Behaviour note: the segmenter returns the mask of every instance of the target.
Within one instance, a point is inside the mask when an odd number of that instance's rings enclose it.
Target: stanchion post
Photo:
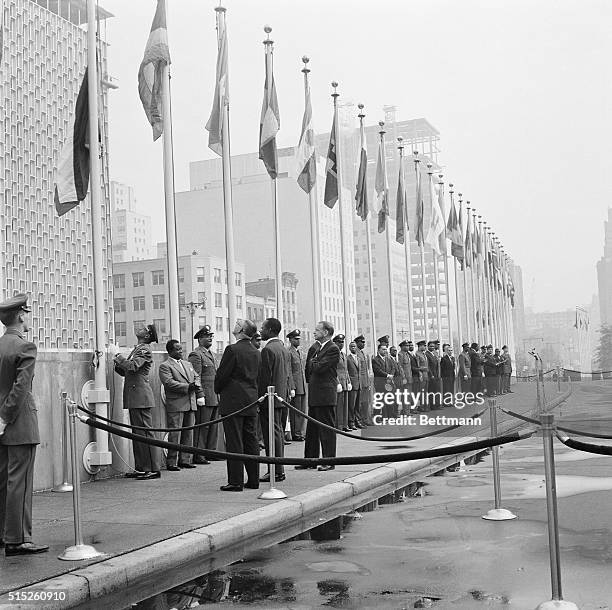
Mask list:
[[[492,449],[493,475],[494,486],[495,508],[489,511],[482,519],[498,521],[515,519],[517,517],[511,511],[502,508],[500,475],[499,462],[499,447],[495,445]],[[491,437],[495,439],[498,435],[497,422],[497,406],[496,399],[493,397],[487,399],[489,409]]]
[[[540,419],[543,439],[547,510],[552,595],[552,599],[537,606],[536,610],[550,610],[554,609],[573,610],[578,610],[578,606],[571,602],[563,600],[562,591],[559,543],[558,518],[553,440],[554,424],[554,414],[542,414]]]
[[[67,408],[67,392],[61,391],[62,431],[62,483],[55,486],[52,490],[54,492],[69,492],[73,491],[73,487],[68,480],[68,434],[67,429],[68,425]]]
[[[62,554],[58,556],[59,560],[74,561],[95,558],[105,554],[99,552],[92,546],[83,544],[81,525],[80,502],[80,484],[76,421],[77,417],[77,404],[69,399],[68,406],[70,421],[70,432],[71,458],[73,489],[73,502],[75,545],[66,548]]]
[[[267,386],[268,420],[268,439],[269,453],[270,457],[275,457],[275,421],[274,414],[275,390],[274,386]],[[270,500],[282,499],[288,497],[285,493],[275,487],[276,477],[276,464],[270,464],[269,479],[269,489],[263,492],[259,495],[259,499]]]
[[[562,370],[560,366],[557,366],[557,389],[560,394],[561,391],[561,370]]]

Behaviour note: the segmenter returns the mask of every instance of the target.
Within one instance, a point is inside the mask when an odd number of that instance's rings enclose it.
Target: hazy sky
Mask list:
[[[440,131],[440,158],[447,181],[453,182],[488,220],[524,273],[525,301],[539,310],[560,310],[590,301],[597,288],[595,265],[603,251],[603,223],[612,200],[609,163],[612,158],[612,86],[610,76],[612,3],[607,0],[429,0],[309,0],[226,0],[229,43],[232,154],[256,151],[264,76],[263,25],[273,26],[275,74],[281,117],[278,146],[294,146],[298,141],[303,111],[302,55],[309,54],[315,131],[329,131],[331,120],[330,82],[337,79],[343,99],[364,103],[367,125],[383,119],[383,105],[397,105],[399,120],[424,117]],[[101,4],[116,16],[107,22],[111,74],[119,79],[120,89],[110,92],[111,178],[133,185],[141,209],[153,215],[155,240],[164,240],[161,140],[154,142],[137,94],[137,73],[155,9],[155,0],[100,0]],[[204,128],[211,106],[215,79],[216,43],[214,5],[211,0],[167,0],[172,73],[176,191],[188,189],[188,162],[211,157]]]

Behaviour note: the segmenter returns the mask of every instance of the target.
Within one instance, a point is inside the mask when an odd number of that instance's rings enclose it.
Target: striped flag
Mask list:
[[[316,182],[316,157],[314,131],[312,124],[312,112],[310,92],[310,88],[307,84],[305,104],[305,108],[302,125],[302,129],[300,138],[296,153],[296,161],[298,176],[297,181],[299,185],[306,193],[310,193]]]
[[[445,228],[444,220],[439,206],[436,186],[433,180],[433,174],[429,174],[429,187],[432,211],[429,229],[425,240],[439,256],[441,254],[440,245],[440,236],[444,234]]]
[[[355,198],[356,202],[356,211],[358,216],[364,221],[366,220],[369,213],[367,187],[367,156],[365,136],[363,124],[361,120],[360,131],[360,157],[356,190],[356,194]]]
[[[228,63],[228,49],[226,28],[224,18],[218,17],[219,41],[216,69],[216,80],[214,98],[211,113],[205,128],[209,133],[209,139],[208,144],[209,148],[219,155],[222,156],[223,138],[223,121],[229,105],[229,86]]]
[[[337,146],[337,131],[336,116],[334,113],[334,117],[330,137],[326,166],[326,176],[324,196],[324,202],[327,207],[333,208],[339,197],[338,186]]]
[[[266,48],[266,70],[263,99],[260,123],[259,157],[263,162],[269,175],[272,179],[276,179],[278,172],[278,159],[276,141],[276,135],[280,128],[280,116],[276,91],[272,67],[272,50],[271,41],[267,41]]]
[[[458,215],[453,201],[451,200],[448,222],[447,223],[447,230],[449,238],[451,241],[451,255],[457,259],[462,263],[464,255],[464,247],[462,229]]]
[[[377,194],[378,222],[378,232],[381,233],[385,231],[387,226],[387,218],[389,214],[389,190],[384,159],[384,151],[383,142],[380,141],[377,162],[375,182],[375,190]]]
[[[424,242],[424,204],[422,192],[421,177],[419,173],[419,166],[417,162],[416,166],[417,176],[416,207],[416,218],[417,222],[416,233],[416,241],[419,246],[423,246]]]
[[[163,134],[162,103],[162,73],[163,67],[170,64],[170,59],[167,34],[165,0],[158,0],[155,14],[146,46],[143,59],[140,65],[138,76],[138,86],[140,98],[147,118],[152,127],[154,142]]]
[[[403,172],[401,162],[401,156],[400,158],[400,166],[398,178],[398,182],[396,204],[396,241],[401,244],[404,244],[405,239],[405,225],[407,225],[405,219],[407,218],[406,209],[406,195]],[[409,231],[408,225],[406,227]]]
[[[58,215],[62,216],[83,201],[87,195],[90,175],[88,134],[89,124],[88,91],[88,79],[86,69],[76,102],[74,116],[70,126],[70,130],[61,151],[55,173],[55,184],[54,197],[55,205]]]

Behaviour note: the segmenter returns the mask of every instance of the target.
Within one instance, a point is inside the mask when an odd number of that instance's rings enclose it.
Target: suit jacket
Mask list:
[[[446,353],[442,358],[440,362],[440,373],[442,378],[455,379],[455,360],[454,356],[448,356]]]
[[[411,358],[408,352],[400,351],[398,354],[398,362],[401,369],[404,377],[407,383],[412,383],[412,369]]]
[[[498,363],[495,358],[493,354],[484,356],[484,365],[483,363],[484,373],[485,377],[490,377],[497,376],[498,372]]]
[[[4,434],[0,436],[0,445],[31,445],[40,443],[36,405],[31,391],[37,353],[37,349],[34,343],[27,341],[17,329],[8,329],[0,339],[0,416],[7,425]]]
[[[291,363],[291,372],[296,395],[302,395],[306,393],[306,383],[303,358],[299,350],[293,346],[288,347]]]
[[[503,360],[503,373],[509,376],[512,372],[512,360],[510,354],[506,354],[502,356]]]
[[[198,347],[188,355],[188,359],[195,371],[200,376],[200,382],[204,392],[206,407],[216,407],[218,404],[218,397],[214,390],[214,381],[217,368],[217,364],[215,356],[209,349],[202,347]]]
[[[121,359],[115,362],[114,368],[117,373],[125,378],[123,389],[123,408],[128,409],[151,408],[155,407],[155,402],[152,388],[149,379],[149,374],[153,363],[152,354],[152,350],[148,344],[137,344],[127,358]]]
[[[196,399],[204,396],[204,392],[201,386],[199,376],[189,361],[181,359],[180,363],[171,358],[169,358],[160,364],[159,369],[159,377],[165,391],[166,403],[165,407],[167,413],[186,412],[191,410],[196,411],[197,409]],[[189,391],[189,385],[195,382],[197,387],[195,391]]]
[[[429,379],[440,379],[440,362],[435,354],[428,350],[425,353],[428,363],[428,367]]]
[[[274,338],[269,340],[261,352],[261,362],[258,377],[258,389],[260,397],[267,392],[267,386],[275,386],[275,392],[283,399],[288,400],[289,396],[289,391],[293,386],[290,355],[280,339]],[[280,408],[283,406],[276,400],[274,408]]]
[[[391,359],[387,357],[384,358],[377,354],[377,355],[372,358],[372,367],[375,378],[386,378],[390,374],[394,374],[395,368],[392,362],[390,362]]]
[[[483,368],[484,358],[481,353],[477,352],[476,350],[470,349],[471,373],[472,377],[482,377],[483,373]]]
[[[337,367],[337,372],[338,382],[342,387],[343,391],[348,391],[349,376],[348,372],[347,363],[347,355],[340,351],[340,358]]]
[[[407,352],[410,359],[410,363],[413,382],[421,380],[421,374],[419,366],[419,361],[416,356],[415,352]]]
[[[429,363],[428,358],[425,352],[417,351],[415,357],[418,365],[419,381],[427,381],[429,377]]]
[[[237,411],[259,398],[257,382],[261,360],[261,354],[248,338],[244,338],[234,344],[227,346],[224,352],[215,377],[214,390],[220,397],[219,404],[220,414],[226,415]],[[245,411],[242,415],[254,416],[257,412],[257,404]]]
[[[340,357],[340,351],[338,347],[331,339],[320,350],[318,341],[310,347],[308,352],[305,373],[308,384],[308,405],[312,407],[322,406],[335,407],[337,402],[337,387],[338,383],[337,374],[337,368]]]
[[[361,374],[360,376],[361,362],[357,353],[355,354],[349,353],[346,358],[347,368],[348,373],[351,383],[353,392],[354,391],[361,389],[360,380]]]
[[[458,357],[458,375],[461,380],[465,380],[466,376],[469,380],[471,377],[471,361],[469,353],[462,351]]]
[[[369,369],[367,357],[363,351],[357,348],[357,353],[360,364],[360,372],[359,370],[360,378],[360,389],[369,389],[370,385]]]

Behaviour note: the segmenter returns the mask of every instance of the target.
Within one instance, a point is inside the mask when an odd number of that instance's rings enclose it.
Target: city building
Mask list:
[[[95,327],[91,216],[89,198],[59,219],[54,204],[54,171],[60,152],[72,126],[71,117],[86,66],[85,4],[80,0],[49,1],[45,0],[14,0],[2,3],[4,40],[0,63],[0,102],[4,125],[4,136],[0,141],[0,213],[5,220],[0,236],[0,298],[5,299],[18,292],[30,293],[32,309],[31,338],[41,349],[93,348],[95,343]],[[111,328],[112,304],[110,233],[110,203],[107,190],[103,189],[100,197],[102,226],[94,228],[102,234],[106,330]],[[100,96],[100,125],[104,154],[102,158],[102,185],[106,184],[108,139],[107,58],[107,45],[101,40],[99,55],[103,75]],[[112,15],[98,6],[98,18],[103,21]]]
[[[129,261],[148,259],[153,257],[153,250],[151,240],[151,217],[138,212],[136,200],[132,187],[112,180],[110,186],[111,215],[112,223],[112,254],[114,263]]]
[[[599,302],[600,319],[602,325],[612,325],[612,208],[608,208],[608,218],[604,223],[604,250],[602,258],[597,263],[597,271]]]
[[[154,323],[157,327],[161,349],[170,336],[168,299],[167,258],[159,257],[154,259],[116,263],[113,269],[115,338],[118,345],[123,347],[135,344],[134,329],[148,323]],[[224,259],[207,255],[201,255],[197,253],[179,257],[179,293],[181,333],[185,348],[190,350],[194,343],[192,337],[198,329],[206,324],[210,325],[215,333],[213,348],[220,355],[228,344],[230,334],[228,308],[227,272]],[[236,305],[238,316],[246,316],[245,267],[242,263],[236,263],[235,269]]]
[[[284,271],[282,274],[282,292],[283,314],[281,321],[285,329],[291,329],[296,328],[298,317],[298,302],[296,296],[298,281],[294,273]],[[277,317],[276,306],[276,283],[274,278],[267,277],[246,283],[247,303],[250,297],[259,297],[263,299],[266,304],[266,310],[272,310],[273,314],[267,314],[261,321],[267,317]],[[269,303],[273,302],[273,308],[270,309]]]

